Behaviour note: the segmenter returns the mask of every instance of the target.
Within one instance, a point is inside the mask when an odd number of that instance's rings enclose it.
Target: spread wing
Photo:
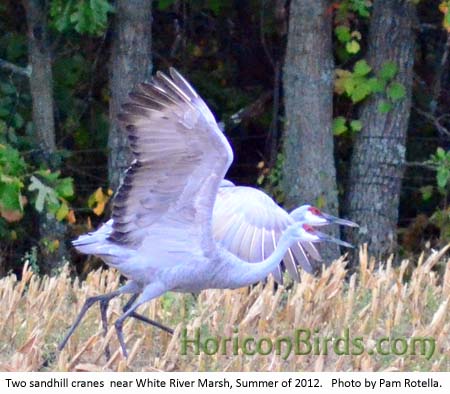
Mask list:
[[[251,262],[258,262],[268,257],[274,250],[282,233],[294,220],[265,193],[250,187],[237,187],[226,185],[220,188],[217,196],[213,214],[213,228],[214,238],[229,251],[244,260]],[[307,251],[313,259],[321,259],[313,244],[298,242],[288,250],[283,260],[284,265],[293,278],[299,279],[297,265],[301,266],[308,272],[312,272],[313,268],[309,260]],[[281,282],[281,271],[279,270],[273,273],[276,280]]]
[[[178,227],[183,229],[190,228],[191,235],[198,237],[204,250],[214,245],[211,228],[212,211],[219,184],[234,158],[228,142],[218,127],[212,114],[204,102],[184,78],[175,69],[170,69],[171,78],[161,73],[157,74],[150,84],[141,84],[136,91],[130,94],[130,101],[122,107],[124,111],[119,118],[128,135],[129,143],[135,159],[127,172],[114,200],[112,231],[108,238],[111,242],[132,248],[139,248],[151,232],[151,227],[157,225],[159,233],[164,233],[165,227],[172,232]],[[162,243],[165,237],[161,236]]]

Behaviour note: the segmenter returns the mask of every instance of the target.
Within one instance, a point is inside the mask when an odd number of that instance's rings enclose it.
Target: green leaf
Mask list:
[[[340,116],[333,119],[332,130],[333,128],[333,134],[337,136],[344,134],[348,129],[347,125],[346,124],[346,118],[342,116]]]
[[[74,10],[74,0],[68,0],[64,2],[60,0],[52,0],[50,7],[50,15],[52,18],[52,25],[56,30],[60,32],[64,32],[70,29],[71,25],[70,16]]]
[[[356,12],[362,17],[369,17],[370,15],[370,9],[372,2],[365,0],[349,0],[350,8],[352,10]]]
[[[405,86],[401,84],[396,82],[390,85],[387,89],[387,96],[394,102],[399,100],[405,97],[406,95],[406,91]]]
[[[227,1],[221,0],[208,0],[208,7],[215,15],[219,15],[219,14],[223,7],[226,2]]]
[[[171,5],[175,3],[176,0],[159,0],[158,3],[157,8],[162,11],[167,10]]]
[[[425,201],[429,201],[432,196],[433,192],[433,186],[429,185],[430,186],[425,186],[420,188],[420,191],[422,195],[422,199]]]
[[[362,59],[355,63],[354,70],[354,74],[358,76],[364,76],[368,74],[372,69],[366,60]]]
[[[348,42],[347,41],[346,48],[347,52],[351,54],[355,54],[359,52],[360,50],[360,45],[356,40],[352,40]]]
[[[12,95],[16,94],[16,89],[14,85],[10,83],[6,82],[7,83],[1,83],[0,86],[0,91],[6,95]]]
[[[353,79],[353,75],[350,76],[350,77],[344,80],[343,85],[344,88],[346,93],[350,96],[351,96],[357,85],[357,84],[354,78]]]
[[[384,63],[380,71],[379,72],[379,77],[385,80],[386,81],[388,81],[395,77],[398,71],[398,67],[397,66],[394,62],[390,61]]]
[[[436,178],[438,186],[441,189],[445,189],[445,188],[447,185],[450,174],[450,170],[449,169],[444,167],[440,167],[437,171]]]
[[[348,26],[340,25],[342,26],[337,26],[335,29],[335,33],[338,40],[339,41],[344,44],[351,40],[351,34],[350,30]]]
[[[4,182],[5,178],[4,177],[0,183],[0,205],[2,209],[10,211],[18,211],[22,213],[23,209],[21,197],[21,190],[22,184],[19,179],[15,178],[11,178],[7,179],[7,182]]]
[[[359,120],[352,120],[350,123],[350,127],[353,132],[357,132],[361,131],[363,126],[361,121]]]
[[[383,101],[378,104],[378,111],[383,114],[385,114],[389,112],[392,108],[392,104],[390,102],[386,101]]]
[[[59,197],[61,197],[65,199],[72,197],[74,194],[73,179],[69,177],[61,179],[57,186],[56,185],[55,190]]]
[[[370,88],[373,93],[380,93],[384,91],[386,84],[386,83],[383,79],[379,79],[375,77],[374,77],[367,79],[367,84],[368,84]]]
[[[367,97],[371,92],[370,86],[365,82],[367,81],[361,81],[361,83],[357,84],[351,95],[351,99],[353,103],[356,103],[361,101]]]
[[[18,151],[8,145],[0,145],[0,164],[1,174],[17,177],[24,175],[26,168],[26,164]]]
[[[108,13],[113,12],[114,9],[107,0],[90,0],[88,1],[80,1],[75,4],[73,8],[73,11],[70,15],[70,23],[74,24],[74,29],[81,34],[85,34],[98,35],[102,33],[106,27],[108,15]]]
[[[15,128],[17,129],[22,128],[25,122],[23,118],[19,113],[15,113],[13,117],[13,123]]]
[[[64,201],[59,208],[56,213],[56,218],[58,221],[62,221],[69,213],[69,208],[68,206]]]
[[[450,32],[450,11],[447,10],[447,11],[444,15],[443,25],[447,32]],[[450,8],[450,4],[446,5]]]
[[[438,147],[436,151],[436,157],[441,160],[445,160],[446,154],[443,148],[439,147]]]

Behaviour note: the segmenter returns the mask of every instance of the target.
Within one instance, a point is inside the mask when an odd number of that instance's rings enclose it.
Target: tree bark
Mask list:
[[[333,86],[334,64],[332,46],[332,27],[331,14],[327,9],[329,5],[327,0],[292,0],[290,6],[289,29],[283,81],[286,120],[283,147],[284,151],[283,188],[286,198],[286,205],[288,209],[307,203],[315,205],[336,216],[338,212],[338,201],[332,124]],[[321,247],[322,254],[328,259],[337,257],[339,253],[338,246],[330,246],[327,248]],[[339,236],[339,229],[335,227],[330,230],[334,236]]]
[[[117,0],[116,5],[116,10],[114,34],[112,46],[112,53],[110,77],[111,100],[110,107],[109,160],[108,166],[110,187],[115,190],[118,186],[129,163],[131,156],[126,135],[124,131],[120,129],[117,119],[117,115],[121,109],[121,105],[126,101],[128,94],[138,82],[142,82],[151,76],[151,0]]]
[[[401,182],[404,171],[406,139],[411,103],[411,97],[415,39],[413,29],[415,10],[411,1],[403,0],[376,0],[374,4],[368,39],[368,62],[376,72],[388,61],[396,62],[399,71],[394,80],[400,83],[406,88],[406,97],[396,102],[388,113],[381,113],[378,109],[379,104],[386,99],[386,93],[377,94],[363,104],[360,117],[364,129],[357,135],[352,155],[349,182],[349,190],[346,200],[347,216],[361,225],[359,231],[349,232],[350,241],[356,245],[367,242],[371,253],[381,257],[391,253],[395,250],[397,238],[396,232],[398,216]]]
[[[37,146],[39,147],[38,160],[44,162],[47,166],[52,167],[56,150],[54,111],[53,88],[52,59],[48,38],[46,0],[22,0],[26,13],[28,36],[28,53],[31,72],[29,76],[30,86],[30,92],[32,99],[32,117]],[[41,251],[44,258],[41,267],[44,273],[50,273],[56,268],[64,264],[67,253],[67,249],[64,242],[65,238],[66,226],[44,212],[39,215],[39,230],[41,245]],[[58,240],[59,246],[55,252],[51,253],[45,245],[45,241],[53,241]]]
[[[52,57],[48,42],[47,31],[47,25],[45,1],[39,0],[24,0],[23,4],[26,11],[26,15],[28,31],[28,43],[29,63],[31,67],[30,84],[30,90],[32,98],[32,108],[33,124],[40,149],[40,154],[41,158],[48,162],[51,156],[56,150],[54,113],[53,90]]]

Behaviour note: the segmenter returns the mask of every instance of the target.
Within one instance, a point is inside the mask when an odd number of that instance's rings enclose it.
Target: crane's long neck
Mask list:
[[[295,241],[285,231],[281,237],[275,249],[271,255],[263,261],[256,263],[250,263],[243,260],[228,252],[225,252],[226,264],[228,270],[226,283],[222,283],[224,288],[236,288],[246,286],[260,281],[264,279],[278,266],[285,255],[288,249]]]

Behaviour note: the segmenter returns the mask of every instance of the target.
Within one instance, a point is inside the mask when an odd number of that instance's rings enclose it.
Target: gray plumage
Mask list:
[[[233,187],[224,177],[233,160],[233,151],[205,103],[179,73],[170,68],[171,78],[158,72],[150,84],[142,84],[132,93],[119,119],[128,135],[131,149],[135,158],[127,172],[114,200],[112,218],[96,231],[79,237],[73,244],[80,252],[99,256],[110,266],[116,268],[130,281],[116,292],[88,300],[60,347],[64,346],[88,309],[97,300],[102,306],[102,320],[106,331],[106,308],[110,299],[125,292],[136,295],[122,316],[115,323],[118,337],[125,357],[126,350],[122,332],[123,321],[130,316],[149,322],[146,318],[137,314],[136,310],[140,305],[169,291],[196,292],[209,288],[237,288],[263,280],[271,272],[281,281],[280,264],[283,259],[288,272],[298,281],[297,263],[311,271],[308,254],[315,259],[320,258],[312,242],[329,241],[349,245],[319,232],[304,222],[291,216],[279,207],[265,194],[254,189]],[[242,200],[242,193],[246,194],[246,201]]]

